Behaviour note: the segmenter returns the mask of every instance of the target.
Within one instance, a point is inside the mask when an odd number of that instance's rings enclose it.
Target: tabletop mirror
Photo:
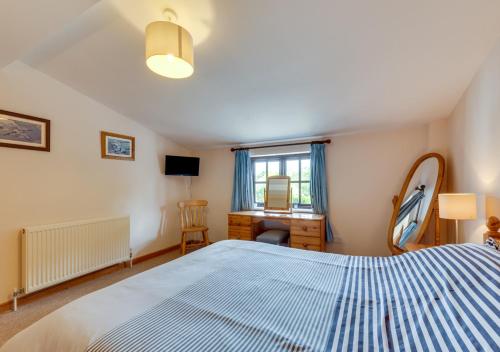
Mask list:
[[[445,164],[444,159],[440,154],[434,153],[430,153],[419,158],[414,164],[410,170],[405,180],[399,196],[394,196],[393,201],[394,207],[388,233],[388,246],[393,254],[399,254],[429,246],[421,244],[423,238],[433,214],[435,218],[434,245],[438,245],[440,240],[439,225],[439,221],[437,209],[437,198],[441,188],[444,175],[444,170]]]
[[[290,193],[290,189],[291,181],[290,177],[286,176],[272,176],[267,178],[265,194],[264,210],[272,212],[291,212]]]

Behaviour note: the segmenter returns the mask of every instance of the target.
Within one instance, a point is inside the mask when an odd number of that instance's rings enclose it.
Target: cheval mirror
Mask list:
[[[287,176],[271,176],[267,178],[265,191],[264,198],[264,211],[269,212],[283,212],[290,213],[292,209],[290,199],[291,201],[290,193],[291,195],[291,178]]]
[[[400,254],[405,252],[440,244],[440,236],[438,203],[437,198],[441,188],[444,175],[445,163],[444,158],[439,154],[435,153],[431,153],[422,156],[416,161],[410,170],[405,180],[399,196],[394,196],[393,201],[394,208],[388,232],[388,246],[393,254]],[[435,219],[434,244],[421,244],[433,214]]]

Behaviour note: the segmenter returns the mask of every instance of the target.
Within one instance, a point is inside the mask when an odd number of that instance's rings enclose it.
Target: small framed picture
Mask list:
[[[12,112],[0,110],[0,146],[2,147],[17,148],[50,152],[50,120]]]
[[[101,131],[101,154],[102,158],[110,159],[127,160],[131,161],[135,160],[135,137],[128,136],[104,131]]]

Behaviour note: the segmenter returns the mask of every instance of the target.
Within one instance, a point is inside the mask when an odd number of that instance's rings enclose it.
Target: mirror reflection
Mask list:
[[[444,159],[438,154],[429,154],[422,157],[415,163],[407,177],[404,185],[399,197],[395,197],[394,203],[395,207],[390,232],[391,236],[390,240],[391,250],[394,252],[411,250],[421,242],[429,223],[441,185],[444,172]],[[440,235],[436,232],[436,236]]]
[[[436,186],[439,167],[438,162],[436,158],[424,160],[416,170],[412,177],[398,214],[393,234],[393,241],[395,245],[401,248],[405,248],[407,243],[418,243],[419,240],[418,235],[431,205],[432,196]]]
[[[290,211],[290,177],[286,176],[271,176],[273,177],[268,177],[266,187],[266,196],[264,209],[270,211]]]

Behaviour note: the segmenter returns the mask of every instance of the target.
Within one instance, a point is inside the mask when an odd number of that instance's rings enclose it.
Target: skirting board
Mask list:
[[[66,289],[76,286],[80,284],[103,276],[115,271],[119,270],[124,267],[124,263],[120,263],[73,279],[48,288],[23,296],[18,299],[18,303],[28,302],[60,291]],[[141,262],[149,260],[155,257],[163,255],[172,251],[180,249],[180,244],[179,244],[165,248],[161,250],[137,257],[132,259],[132,264],[134,265]],[[0,313],[6,311],[11,310],[12,302],[11,301],[0,304]]]
[[[134,258],[132,260],[133,265],[137,264],[139,263],[153,258],[159,256],[166,254],[172,251],[180,249],[180,244],[176,244],[176,245],[169,247],[163,249],[158,251]]]

